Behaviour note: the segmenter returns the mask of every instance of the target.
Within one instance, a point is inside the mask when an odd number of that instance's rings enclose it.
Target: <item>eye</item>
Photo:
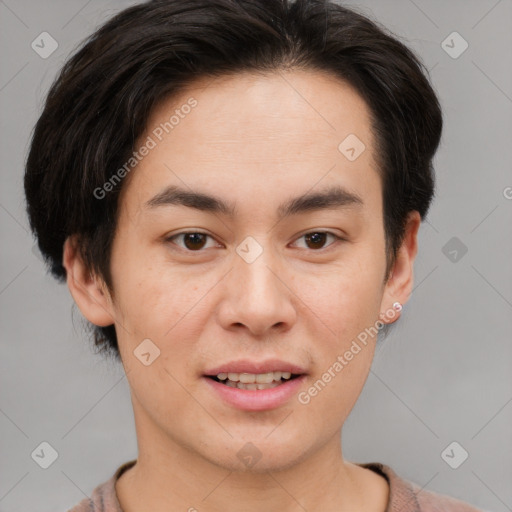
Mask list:
[[[182,232],[169,237],[165,240],[174,243],[174,239],[180,239],[183,241],[183,245],[176,243],[179,247],[186,250],[190,252],[198,252],[205,247],[207,238],[213,239],[210,235],[200,232]]]
[[[330,236],[336,241],[345,241],[345,239],[331,232],[325,231],[314,231],[305,234],[301,236],[298,240],[304,239],[307,245],[306,248],[317,250],[325,248],[326,239]],[[330,243],[327,247],[334,244]]]
[[[179,233],[166,238],[166,241],[171,242],[181,248],[189,252],[200,252],[202,249],[207,248],[207,239],[209,238],[214,241],[213,237],[203,232],[197,232],[193,231]],[[337,241],[345,241],[345,239],[329,231],[313,231],[300,236],[298,240],[304,239],[306,244],[306,249],[320,250],[330,246]],[[328,238],[334,239],[332,243],[325,245]],[[174,242],[181,239],[182,243]],[[216,247],[215,243],[209,247]]]

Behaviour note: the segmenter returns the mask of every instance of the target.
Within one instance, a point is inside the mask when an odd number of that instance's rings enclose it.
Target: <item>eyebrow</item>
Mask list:
[[[323,190],[314,192],[308,192],[302,195],[288,200],[277,208],[278,219],[311,211],[330,209],[348,208],[353,206],[361,207],[365,204],[360,196],[340,186],[332,186]],[[161,206],[172,206],[179,205],[215,214],[222,214],[232,218],[236,215],[236,204],[227,202],[220,198],[202,192],[183,189],[177,186],[169,186],[146,202],[144,206],[149,209]]]

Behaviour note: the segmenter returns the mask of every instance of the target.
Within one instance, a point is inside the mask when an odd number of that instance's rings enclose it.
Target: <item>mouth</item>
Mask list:
[[[272,371],[274,372],[260,373],[256,374],[252,373],[247,373],[221,372],[216,375],[207,375],[205,376],[228,387],[246,390],[262,390],[271,389],[282,385],[301,376],[303,374],[296,373],[292,373],[288,371]]]
[[[204,381],[208,384],[209,392],[212,396],[231,407],[246,411],[261,411],[275,409],[290,403],[292,398],[304,384],[308,376],[305,368],[276,358],[262,361],[246,360],[231,361],[207,370],[203,375]]]

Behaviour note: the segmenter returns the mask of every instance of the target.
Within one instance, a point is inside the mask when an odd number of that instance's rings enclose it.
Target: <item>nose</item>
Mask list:
[[[237,254],[234,258],[233,268],[224,279],[221,300],[217,310],[218,320],[225,330],[245,330],[253,336],[258,337],[264,337],[277,332],[283,332],[289,330],[296,321],[297,313],[296,305],[298,300],[292,288],[293,276],[283,268],[284,266],[277,257],[273,257],[270,249],[266,248],[254,261],[247,260]]]

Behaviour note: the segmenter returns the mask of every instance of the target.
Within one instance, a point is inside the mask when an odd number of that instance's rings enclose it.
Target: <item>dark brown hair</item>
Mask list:
[[[423,219],[428,211],[434,192],[433,158],[441,138],[442,114],[438,99],[427,77],[429,73],[413,52],[376,22],[352,10],[328,0],[154,0],[124,9],[93,33],[67,61],[50,89],[41,115],[35,127],[27,160],[24,182],[29,220],[41,251],[53,275],[62,281],[67,277],[62,262],[64,240],[71,235],[79,235],[81,255],[91,271],[102,277],[111,290],[110,255],[116,224],[120,184],[99,200],[93,191],[105,184],[132,154],[137,140],[145,130],[148,117],[157,102],[179,92],[197,78],[246,71],[266,72],[295,68],[325,71],[351,84],[369,106],[383,188],[384,230],[386,239],[387,279],[402,241],[408,212],[416,209]],[[119,358],[116,333],[113,326],[93,328],[95,345]]]

